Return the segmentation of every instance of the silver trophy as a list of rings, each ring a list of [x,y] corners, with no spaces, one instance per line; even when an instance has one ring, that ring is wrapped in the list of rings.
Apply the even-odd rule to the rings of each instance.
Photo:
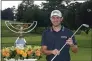
[[[5,21],[5,23],[8,29],[11,30],[13,32],[16,33],[20,35],[18,37],[15,42],[16,44],[15,45],[17,47],[21,49],[24,49],[26,43],[26,41],[24,37],[20,37],[23,36],[23,34],[25,34],[31,32],[37,26],[37,21],[33,21],[33,23],[17,23],[17,22],[10,22],[10,21]],[[22,40],[22,41],[19,41],[19,40]],[[19,41],[19,42],[18,41]],[[23,41],[24,41],[24,42]],[[21,42],[21,43],[20,43]],[[19,43],[20,43],[20,44]],[[25,43],[25,44],[24,43]]]
[[[14,5],[11,9],[12,9],[14,16],[13,14],[14,18],[13,21],[5,21],[5,23],[8,29],[15,33],[19,34],[19,35],[15,42],[17,44],[14,46],[18,46],[20,48],[24,48],[24,47],[26,43],[26,41],[24,37],[23,36],[24,33],[28,33],[32,31],[37,25],[37,21],[33,21],[33,23],[24,23],[16,22],[16,18],[17,8],[16,10]]]

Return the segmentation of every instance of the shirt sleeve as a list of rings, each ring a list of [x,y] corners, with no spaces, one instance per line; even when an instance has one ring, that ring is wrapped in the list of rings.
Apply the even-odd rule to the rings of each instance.
[[[42,46],[47,46],[46,36],[46,32],[43,32],[42,36],[41,45]]]

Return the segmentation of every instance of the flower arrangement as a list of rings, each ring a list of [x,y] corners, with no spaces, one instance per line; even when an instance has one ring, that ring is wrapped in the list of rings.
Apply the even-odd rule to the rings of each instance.
[[[11,47],[4,47],[2,50],[2,56],[3,58],[12,59],[10,58],[19,59],[40,59],[42,56],[41,49],[40,51],[41,47],[39,46],[32,46],[34,47],[27,45],[24,49],[20,49],[13,46]]]

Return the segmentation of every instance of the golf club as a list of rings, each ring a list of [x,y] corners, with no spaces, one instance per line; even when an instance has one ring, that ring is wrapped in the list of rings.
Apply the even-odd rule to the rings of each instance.
[[[79,29],[83,26],[88,28],[90,26],[86,24],[82,24],[73,34],[70,38],[71,38],[77,33]],[[59,51],[59,53],[62,49],[63,51],[63,49],[66,45],[66,42]],[[53,61],[55,59],[58,54],[57,54],[50,60]]]

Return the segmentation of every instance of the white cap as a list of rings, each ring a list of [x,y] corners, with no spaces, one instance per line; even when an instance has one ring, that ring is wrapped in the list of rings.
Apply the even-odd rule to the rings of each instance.
[[[62,13],[58,10],[53,10],[51,13],[51,17],[55,15],[61,17],[62,17]]]

